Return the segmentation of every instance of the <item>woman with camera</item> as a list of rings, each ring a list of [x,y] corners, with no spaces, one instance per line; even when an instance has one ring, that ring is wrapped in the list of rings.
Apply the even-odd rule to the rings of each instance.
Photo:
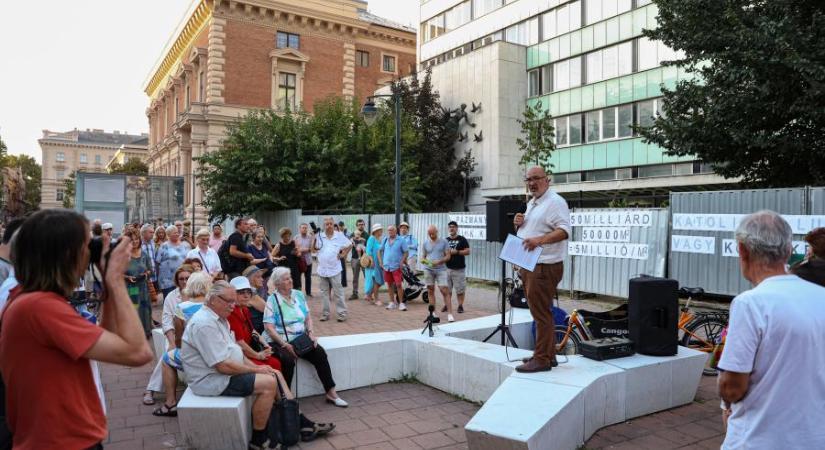
[[[313,324],[303,292],[293,289],[293,282],[289,268],[276,266],[268,282],[270,294],[268,298],[264,319],[264,325],[267,332],[266,339],[273,349],[278,349],[278,355],[287,384],[291,385],[296,363],[299,357],[309,362],[314,366],[326,393],[326,401],[338,407],[347,407],[348,403],[338,396],[326,352],[317,342],[317,338],[313,332]]]
[[[107,424],[89,360],[136,367],[150,362],[153,356],[145,337],[140,321],[127,292],[123,277],[129,263],[131,246],[130,237],[124,237],[109,254],[110,237],[103,237],[101,271],[104,286],[100,326],[94,325],[80,315],[67,301],[88,266],[90,233],[87,220],[77,212],[61,209],[50,209],[37,212],[27,219],[18,231],[11,248],[16,278],[21,284],[13,293],[0,319],[0,369],[6,390],[6,419],[13,436],[15,448],[49,449],[53,448],[100,449],[107,432]]]
[[[151,276],[153,271],[151,259],[148,254],[144,253],[142,248],[140,236],[138,232],[134,230],[129,230],[126,234],[131,240],[131,250],[129,264],[124,275],[129,296],[137,312],[143,326],[144,332],[147,338],[151,337],[152,323],[152,312],[151,299],[155,296],[150,292]]]

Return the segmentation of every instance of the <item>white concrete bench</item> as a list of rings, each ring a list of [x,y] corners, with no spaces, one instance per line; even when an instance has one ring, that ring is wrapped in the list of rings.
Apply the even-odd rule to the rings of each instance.
[[[182,434],[188,446],[201,450],[246,450],[251,436],[251,410],[253,397],[211,397],[199,396],[193,393],[188,387],[178,403],[178,423]]]

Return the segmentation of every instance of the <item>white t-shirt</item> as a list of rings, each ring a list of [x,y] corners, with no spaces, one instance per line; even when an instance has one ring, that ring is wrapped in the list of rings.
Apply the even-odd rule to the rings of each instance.
[[[342,271],[342,266],[338,256],[340,251],[352,245],[343,233],[337,231],[333,233],[333,237],[329,238],[325,232],[321,232],[316,236],[315,247],[317,250],[318,268],[317,272],[319,276],[326,277],[332,277],[338,274]]]
[[[794,275],[781,275],[763,280],[758,286],[737,296],[732,303],[728,332],[724,350],[718,366],[723,370],[750,374],[749,389],[741,401],[733,404],[723,449],[825,449],[825,288],[803,280]]]
[[[187,259],[194,258],[200,260],[205,271],[209,274],[213,275],[221,271],[220,259],[216,251],[209,247],[205,253],[198,247],[189,251],[186,256]]]
[[[523,224],[517,230],[517,236],[523,239],[541,236],[557,229],[564,229],[568,235],[568,239],[572,237],[569,208],[565,200],[558,194],[548,189],[541,197],[528,201]],[[567,253],[568,240],[544,245],[538,262],[544,264],[557,263],[563,261]]]

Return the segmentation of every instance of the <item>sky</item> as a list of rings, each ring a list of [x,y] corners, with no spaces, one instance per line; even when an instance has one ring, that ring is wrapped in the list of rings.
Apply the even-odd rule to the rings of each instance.
[[[42,137],[42,130],[63,131],[92,128],[136,134],[149,131],[145,111],[148,101],[142,89],[144,81],[192,0],[25,0],[0,2],[0,136],[11,154],[28,154],[40,161],[41,153],[37,140]],[[375,14],[411,26],[418,23],[419,0],[370,0],[368,10]]]

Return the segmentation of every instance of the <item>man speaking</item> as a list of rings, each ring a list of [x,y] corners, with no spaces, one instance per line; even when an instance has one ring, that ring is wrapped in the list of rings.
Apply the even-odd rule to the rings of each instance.
[[[533,357],[524,360],[524,364],[515,367],[517,372],[534,372],[549,371],[557,365],[555,354],[555,326],[552,311],[552,303],[557,287],[563,276],[563,260],[567,253],[566,241],[571,233],[569,208],[565,200],[556,193],[549,190],[549,178],[542,167],[533,167],[528,169],[525,181],[532,198],[527,205],[526,212],[516,214],[513,221],[518,237],[522,238],[524,247],[529,251],[542,246],[542,251],[533,273],[521,268],[519,273],[524,285],[530,311],[536,323],[536,345]]]

